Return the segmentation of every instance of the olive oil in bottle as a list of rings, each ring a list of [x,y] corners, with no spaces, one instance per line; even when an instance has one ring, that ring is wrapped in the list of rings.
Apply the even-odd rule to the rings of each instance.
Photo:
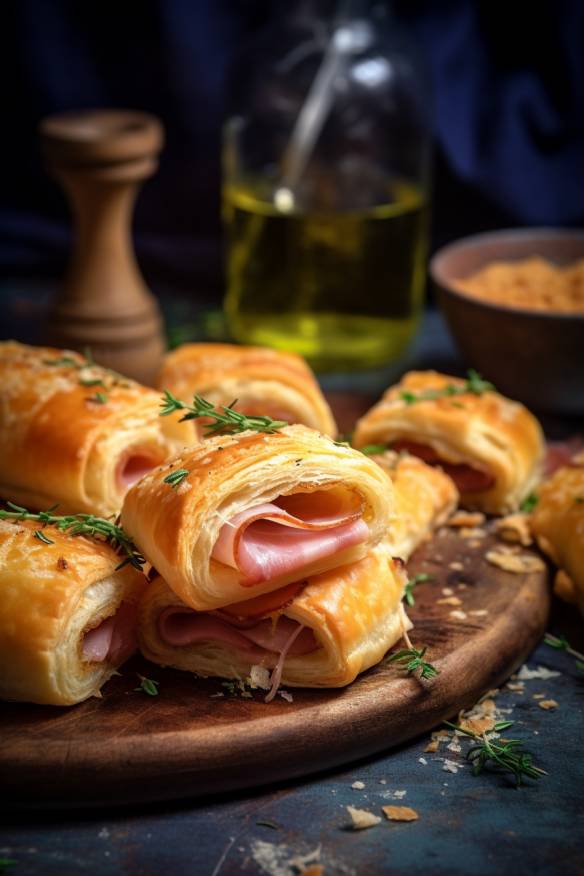
[[[397,359],[402,354],[417,326],[423,301],[427,239],[427,205],[423,192],[411,183],[396,181],[387,183],[386,190],[376,206],[330,210],[277,209],[271,192],[263,194],[261,185],[245,183],[227,184],[224,190],[224,218],[227,240],[227,292],[225,307],[230,331],[237,341],[295,351],[306,357],[317,370],[373,368]]]

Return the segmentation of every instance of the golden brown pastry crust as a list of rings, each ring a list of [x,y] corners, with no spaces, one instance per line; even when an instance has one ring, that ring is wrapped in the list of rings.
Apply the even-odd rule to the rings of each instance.
[[[580,611],[584,616],[584,465],[572,465],[558,469],[550,479],[545,481],[538,489],[538,502],[531,516],[531,528],[541,549],[548,554],[560,570],[556,592],[563,598],[578,604]]]
[[[379,662],[387,651],[401,638],[403,631],[411,626],[401,604],[405,579],[390,557],[386,546],[380,544],[361,560],[309,578],[304,590],[280,613],[312,629],[321,647],[317,651],[299,656],[290,656],[285,659],[281,684],[289,686],[320,687],[339,687],[351,683],[357,675]],[[139,635],[140,645],[145,656],[154,662],[209,676],[244,679],[250,674],[251,666],[250,660],[233,648],[219,643],[200,643],[188,646],[170,646],[160,638],[157,619],[168,606],[180,606],[181,602],[161,578],[156,578],[149,586],[140,605]],[[261,664],[271,670],[278,660],[277,654],[267,654]]]
[[[459,497],[458,491],[452,479],[437,467],[428,465],[418,458],[409,454],[386,451],[384,453],[370,457],[386,471],[394,484],[396,505],[395,516],[392,525],[392,547],[394,555],[406,561],[421,543],[431,537],[435,530],[446,522],[457,506]]]
[[[190,402],[197,393],[216,405],[229,405],[237,398],[238,409],[257,414],[266,414],[276,419],[287,419],[289,413],[293,422],[300,423],[332,436],[336,434],[337,428],[331,411],[312,372],[305,361],[296,354],[258,347],[249,347],[226,344],[199,343],[182,345],[167,355],[157,383],[160,388],[169,390],[182,400]]]
[[[123,602],[136,602],[145,583],[144,576],[130,567],[115,571],[121,559],[111,547],[80,536],[69,536],[49,526],[43,532],[55,543],[46,545],[33,535],[38,525],[28,521],[9,522],[0,520],[0,698],[21,701],[59,705],[70,705],[99,694],[99,690],[119,666],[107,660],[101,663],[85,661],[82,654],[83,634],[114,614]]]
[[[237,514],[283,495],[312,492],[338,486],[356,495],[363,506],[362,518],[369,527],[369,540],[303,568],[302,577],[361,558],[390,532],[393,509],[393,486],[383,470],[364,455],[304,426],[293,425],[271,434],[252,432],[211,438],[148,475],[128,492],[122,510],[122,523],[147,558],[186,604],[200,611],[218,608],[275,590],[299,578],[298,571],[250,587],[245,585],[239,572],[210,558],[222,526]],[[181,468],[189,473],[176,489],[164,482],[165,477]]]
[[[465,381],[432,371],[407,373],[399,383],[386,391],[382,399],[358,422],[354,437],[355,447],[381,443],[391,446],[393,442],[404,440],[429,445],[444,461],[477,466],[488,470],[495,478],[494,484],[485,491],[462,493],[460,505],[494,514],[503,514],[515,510],[538,482],[544,453],[544,437],[538,421],[525,407],[494,392],[477,395],[470,393],[407,404],[399,395],[404,391],[419,394],[428,390],[441,389],[450,384],[461,386]]]
[[[30,507],[45,508],[58,501],[61,512],[85,512],[107,515],[119,510],[124,492],[118,481],[117,472],[126,455],[144,454],[159,463],[187,444],[194,443],[194,434],[189,424],[179,424],[176,416],[160,418],[160,393],[96,366],[80,369],[74,365],[54,364],[64,357],[79,366],[85,361],[78,353],[50,348],[36,348],[13,342],[1,342],[0,347],[0,496]],[[91,400],[99,391],[107,399],[103,404]],[[80,381],[101,381],[105,384],[83,385]]]

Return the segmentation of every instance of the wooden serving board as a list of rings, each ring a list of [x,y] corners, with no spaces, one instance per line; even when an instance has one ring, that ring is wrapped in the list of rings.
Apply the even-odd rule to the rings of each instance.
[[[292,704],[279,697],[268,705],[259,690],[250,698],[233,695],[216,679],[201,680],[175,670],[164,670],[138,659],[124,666],[122,674],[106,684],[102,697],[69,709],[4,703],[0,712],[0,783],[4,799],[17,806],[91,805],[162,800],[242,788],[309,774],[387,749],[430,730],[462,708],[471,706],[485,691],[500,684],[521,664],[544,632],[549,608],[547,573],[513,574],[487,563],[483,556],[495,537],[476,540],[463,539],[455,530],[444,529],[418,551],[409,565],[410,575],[426,571],[435,577],[415,588],[416,605],[408,611],[415,625],[411,635],[414,645],[428,645],[428,658],[441,672],[435,680],[423,683],[384,661],[346,688],[337,690],[292,690]],[[460,621],[449,616],[454,606],[436,604],[447,586],[461,599],[466,618]],[[160,694],[154,698],[136,690],[137,672],[160,681]]]

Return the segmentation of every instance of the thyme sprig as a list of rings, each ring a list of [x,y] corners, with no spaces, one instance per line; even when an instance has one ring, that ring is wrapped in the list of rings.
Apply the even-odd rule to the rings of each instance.
[[[68,354],[52,359],[43,359],[43,364],[50,366],[71,368],[79,372],[78,381],[79,385],[87,388],[98,387],[108,390],[116,386],[129,387],[128,380],[112,369],[98,365],[95,361],[89,348],[85,348],[83,355],[79,360],[73,356]],[[104,392],[97,392],[86,400],[99,404],[105,404],[109,400]],[[97,377],[95,372],[86,374],[87,369],[99,369]]]
[[[53,513],[58,506],[54,506],[45,511],[33,513],[22,507],[11,502],[7,502],[8,510],[0,509],[0,520],[10,519],[18,521],[31,520],[41,523],[43,527],[50,526],[54,527],[61,532],[66,532],[72,536],[84,535],[107,543],[118,553],[125,555],[125,559],[115,568],[118,570],[129,564],[139,571],[143,571],[143,567],[146,561],[122,527],[115,521],[90,514],[84,513],[73,515],[57,515]],[[53,544],[52,540],[46,536],[43,530],[39,529],[34,531],[34,536],[46,544]]]
[[[514,721],[504,721],[496,723],[491,731],[479,734],[455,724],[448,722],[444,722],[448,727],[467,737],[474,739],[476,743],[469,748],[466,757],[472,765],[473,775],[478,775],[486,768],[501,772],[513,774],[517,786],[521,786],[523,777],[538,779],[543,775],[547,775],[546,771],[533,765],[531,754],[523,749],[523,741],[516,739],[507,739],[496,742],[488,737],[494,732],[500,733],[513,725]]]
[[[234,410],[235,400],[228,406],[215,407],[212,403],[198,395],[194,396],[192,405],[187,404],[178,399],[169,391],[165,390],[161,408],[160,416],[167,416],[177,411],[187,411],[180,421],[194,420],[205,417],[210,419],[214,422],[207,423],[203,426],[206,435],[227,434],[234,434],[249,430],[268,433],[273,433],[289,424],[282,420],[275,420],[267,416],[248,416]]]
[[[425,645],[422,649],[417,649],[413,647],[400,649],[400,650],[388,658],[388,662],[395,662],[401,664],[408,674],[412,674],[418,672],[421,679],[431,679],[440,673],[434,665],[428,662],[423,659],[428,648]]]
[[[427,573],[418,573],[412,578],[408,580],[405,587],[404,596],[405,601],[410,607],[415,605],[415,598],[413,592],[414,588],[419,584],[431,580],[435,577]]]
[[[150,696],[156,696],[160,693],[158,689],[161,682],[146,677],[138,673],[136,674],[140,682],[139,686],[133,689],[134,691],[143,692]]]
[[[584,674],[584,654],[574,649],[563,635],[557,637],[547,632],[544,636],[544,643],[557,650],[561,650],[566,652],[576,659],[576,667],[579,672]]]
[[[493,384],[483,379],[479,373],[473,369],[467,370],[467,378],[462,385],[458,385],[450,383],[443,387],[438,389],[430,389],[420,393],[416,394],[406,390],[401,391],[399,395],[402,400],[408,405],[424,401],[433,400],[444,397],[450,397],[468,394],[472,394],[480,396],[487,392],[496,391]]]

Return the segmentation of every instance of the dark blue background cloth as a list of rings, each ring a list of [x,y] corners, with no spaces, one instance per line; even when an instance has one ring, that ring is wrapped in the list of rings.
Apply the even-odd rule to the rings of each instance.
[[[217,297],[221,282],[220,245],[220,127],[225,112],[227,71],[238,49],[260,30],[279,7],[268,0],[83,0],[14,0],[2,6],[5,126],[0,148],[0,268],[4,275],[56,275],[62,270],[69,247],[69,213],[61,192],[45,173],[39,157],[37,124],[44,115],[63,110],[105,106],[143,109],[161,116],[168,136],[158,175],[145,186],[136,211],[137,250],[148,275],[195,290],[202,296]],[[536,3],[497,3],[466,0],[403,0],[393,4],[395,17],[418,41],[430,73],[434,98],[435,181],[434,244],[483,228],[524,224],[583,225],[584,219],[584,4],[576,0],[540,0]]]

